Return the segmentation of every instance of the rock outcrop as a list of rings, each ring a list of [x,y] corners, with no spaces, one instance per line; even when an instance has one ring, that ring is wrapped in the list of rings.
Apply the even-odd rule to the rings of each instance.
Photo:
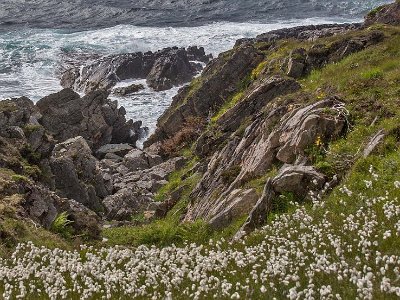
[[[88,94],[82,98],[76,93],[70,89],[65,89],[57,93],[52,94],[38,101],[37,106],[42,116],[39,123],[57,140],[61,142],[77,136],[82,136],[94,151],[104,145],[112,143],[124,143],[135,144],[141,133],[140,127],[142,122],[126,121],[125,114],[127,113],[123,107],[118,108],[117,102],[108,100],[108,92],[99,90]]]
[[[201,61],[205,63],[209,61],[210,56],[205,55],[204,48],[190,47],[186,50],[182,48],[173,47],[164,49],[156,52],[141,52],[115,55],[104,57],[82,68],[74,67],[64,72],[61,77],[61,85],[65,88],[69,88],[87,93],[100,89],[109,90],[119,81],[130,79],[148,79],[149,85],[157,90],[161,90],[168,89],[175,85],[180,85],[191,80],[198,70],[195,64],[191,63],[190,60]]]
[[[394,4],[384,5],[377,8],[372,11],[366,16],[364,24],[365,26],[369,26],[376,23],[392,25],[397,26],[395,25],[400,25],[400,4],[397,0]]]
[[[250,71],[256,67],[262,61],[262,56],[254,46],[243,46],[231,51],[230,55],[222,54],[216,59],[209,63],[203,72],[200,80],[193,83],[188,87],[182,88],[174,98],[170,108],[158,119],[158,126],[154,135],[144,144],[148,145],[162,141],[176,134],[180,129],[184,127],[188,117],[198,117],[206,119],[220,108],[227,99],[238,91],[238,87],[242,78],[246,77]]]
[[[292,164],[307,162],[305,151],[319,139],[327,142],[336,139],[342,134],[347,122],[345,109],[338,99],[331,98],[295,110],[281,109],[275,109],[265,116],[261,115],[246,129],[244,136],[240,139],[234,134],[227,138],[226,144],[220,151],[215,151],[211,158],[204,176],[191,194],[193,200],[188,209],[185,220],[194,220],[200,218],[210,220],[219,214],[229,198],[234,191],[244,185],[253,178],[259,177],[268,172],[276,161],[283,163]],[[304,180],[300,178],[291,177],[295,181],[292,186],[302,185],[297,180]],[[277,123],[281,124],[274,129],[272,125]],[[289,189],[290,185],[287,181],[284,185]],[[291,176],[296,174],[292,169]],[[216,197],[215,191],[219,191]]]
[[[99,170],[98,161],[92,156],[92,152],[85,140],[80,136],[75,138],[69,139],[62,143],[56,145],[50,159],[50,164],[54,178],[57,193],[63,197],[73,199],[96,212],[100,212],[103,210],[101,200],[108,195],[110,191],[105,186],[102,175]]]

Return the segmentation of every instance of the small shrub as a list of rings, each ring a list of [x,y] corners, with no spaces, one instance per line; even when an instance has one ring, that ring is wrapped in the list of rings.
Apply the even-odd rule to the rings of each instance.
[[[182,150],[192,143],[193,143],[195,139],[199,136],[202,131],[204,127],[204,120],[199,117],[189,117],[184,124],[177,132],[174,136],[166,140],[162,143],[160,148],[163,154],[170,156],[178,154]]]

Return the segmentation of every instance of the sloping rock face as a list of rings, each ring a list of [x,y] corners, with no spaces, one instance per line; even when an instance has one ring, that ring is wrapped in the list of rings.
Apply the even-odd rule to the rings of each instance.
[[[397,0],[396,3],[391,4],[382,6],[377,8],[368,14],[365,19],[364,25],[369,26],[376,23],[392,25],[400,25],[400,4]]]
[[[218,214],[233,191],[242,186],[248,181],[267,173],[275,162],[279,161],[283,163],[292,164],[306,160],[305,151],[319,138],[325,141],[333,140],[341,135],[346,125],[346,115],[342,103],[336,97],[290,111],[286,109],[275,109],[265,116],[260,115],[246,130],[244,136],[240,139],[234,134],[229,137],[226,146],[212,155],[206,171],[201,181],[193,191],[191,196],[194,200],[189,207],[186,220],[194,220],[200,218],[210,220]],[[293,178],[295,182],[291,185],[296,186],[300,181]],[[281,124],[276,128],[271,130],[276,123]]]
[[[210,57],[205,55],[204,48],[190,47],[188,49],[173,47],[175,48],[168,48],[155,52],[148,52],[144,53],[140,52],[108,56],[95,61],[89,65],[85,66],[81,69],[75,67],[64,72],[61,78],[61,85],[65,88],[70,88],[87,93],[100,89],[110,90],[117,82],[128,79],[143,79],[148,78],[149,85],[157,90],[169,89],[174,85],[178,85],[189,82],[197,71],[196,67],[188,59],[209,62]]]
[[[178,130],[182,128],[189,117],[200,117],[205,119],[219,109],[228,98],[238,91],[238,85],[240,85],[241,78],[245,78],[249,73],[253,69],[261,62],[262,56],[257,49],[250,45],[237,48],[232,51],[231,55],[223,54],[206,66],[202,74],[201,82],[196,85],[183,88],[179,92],[174,98],[170,108],[162,115],[158,121],[157,129],[154,135],[150,137],[146,144],[147,145],[162,141],[174,135]]]
[[[57,93],[52,94],[38,101],[37,106],[42,115],[40,122],[47,131],[52,134],[55,139],[62,141],[78,136],[84,137],[93,151],[106,144],[115,143],[124,143],[135,144],[140,135],[140,130],[141,122],[126,121],[125,116],[126,112],[124,108],[119,108],[116,101],[113,102],[108,99],[108,93],[104,91],[97,91],[90,93],[82,98],[76,93],[70,89],[65,89]]]
[[[50,164],[54,177],[55,184],[58,194],[66,198],[73,199],[91,209],[98,212],[102,211],[101,199],[108,195],[110,191],[108,191],[104,183],[102,175],[99,170],[98,161],[92,156],[92,152],[85,140],[81,137],[76,137],[56,145],[50,159]]]

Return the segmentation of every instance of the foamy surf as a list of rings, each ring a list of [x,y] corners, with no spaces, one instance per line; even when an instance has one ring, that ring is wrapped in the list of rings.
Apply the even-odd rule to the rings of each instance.
[[[113,27],[88,31],[69,33],[61,30],[41,29],[26,29],[0,34],[0,99],[22,96],[26,96],[35,101],[51,93],[58,92],[61,88],[58,77],[60,70],[66,67],[65,56],[74,57],[83,56],[82,64],[87,62],[86,57],[97,57],[112,54],[142,51],[155,51],[162,48],[172,46],[186,47],[192,45],[203,46],[207,53],[211,53],[215,56],[222,52],[231,48],[237,39],[253,37],[257,35],[271,30],[302,25],[329,23],[342,23],[360,20],[354,19],[332,18],[312,18],[314,19],[294,20],[270,24],[221,22],[195,27],[168,27],[164,28],[144,27],[129,25],[121,25]],[[144,125],[154,130],[157,119],[171,102],[172,97],[176,94],[178,87],[164,92],[155,92],[146,86],[146,89],[138,93],[124,97],[110,96],[126,108],[128,118],[135,120],[142,120]]]

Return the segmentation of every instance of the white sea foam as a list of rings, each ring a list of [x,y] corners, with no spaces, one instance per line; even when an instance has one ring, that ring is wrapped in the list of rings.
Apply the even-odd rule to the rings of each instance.
[[[64,32],[60,30],[38,29],[28,29],[5,33],[0,33],[0,99],[22,96],[26,96],[35,101],[51,93],[61,90],[57,73],[62,64],[62,55],[66,53],[107,55],[119,53],[143,51],[153,51],[170,46],[186,47],[192,45],[204,46],[207,53],[211,53],[215,56],[222,52],[231,48],[237,39],[251,37],[271,30],[302,25],[329,23],[342,23],[359,20],[332,19],[313,19],[295,20],[271,24],[247,23],[214,23],[197,27],[159,28],[128,25],[121,25],[109,28],[71,33]],[[142,120],[145,126],[149,126],[153,131],[157,119],[169,104],[173,96],[179,88],[157,93],[147,88],[136,94],[118,99],[120,104],[126,108],[128,117],[137,120]]]

